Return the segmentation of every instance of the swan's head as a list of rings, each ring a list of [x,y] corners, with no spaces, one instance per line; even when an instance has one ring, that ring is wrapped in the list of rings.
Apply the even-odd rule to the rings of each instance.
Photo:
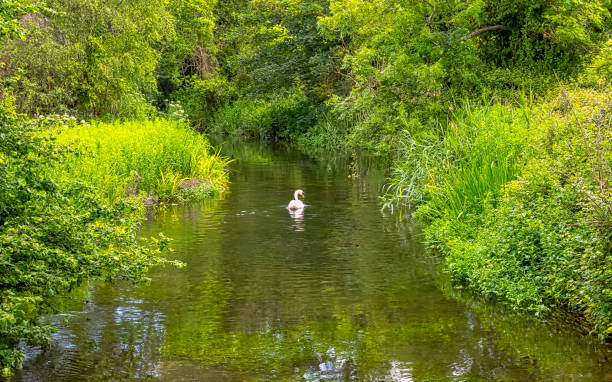
[[[298,196],[302,196],[300,197],[305,198],[304,191],[299,189],[297,190],[296,190],[294,194],[294,199],[299,201]]]

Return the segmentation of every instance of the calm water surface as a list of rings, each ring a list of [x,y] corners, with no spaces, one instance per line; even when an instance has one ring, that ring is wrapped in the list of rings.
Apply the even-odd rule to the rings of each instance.
[[[185,269],[154,269],[150,286],[94,284],[68,304],[68,312],[49,318],[59,329],[48,352],[28,348],[24,368],[11,381],[149,380],[168,381],[317,380],[399,381],[564,380],[612,381],[609,346],[583,340],[577,334],[554,325],[534,323],[497,307],[476,302],[448,285],[436,259],[425,254],[414,226],[380,212],[379,197],[386,173],[373,162],[355,158],[308,158],[287,150],[226,142],[223,150],[234,157],[230,189],[220,200],[168,209],[145,224],[143,235],[153,236],[161,232],[173,238],[174,256],[189,264]],[[292,216],[285,207],[297,187],[305,190],[307,207],[303,216]]]

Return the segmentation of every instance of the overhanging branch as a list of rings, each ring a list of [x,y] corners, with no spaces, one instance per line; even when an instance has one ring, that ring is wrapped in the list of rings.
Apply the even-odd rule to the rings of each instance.
[[[464,41],[470,39],[479,35],[485,32],[496,30],[510,30],[512,29],[504,25],[494,25],[492,26],[487,26],[472,32],[469,34],[461,38],[460,41]]]
[[[441,1],[442,0],[439,0],[433,7],[432,13],[429,16],[427,21],[425,25],[426,26],[430,25],[436,12],[436,10]]]

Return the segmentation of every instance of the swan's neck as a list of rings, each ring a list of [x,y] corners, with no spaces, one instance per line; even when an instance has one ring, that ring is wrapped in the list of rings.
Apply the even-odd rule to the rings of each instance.
[[[298,192],[297,190],[294,194],[294,198],[295,200],[299,200],[298,196]]]

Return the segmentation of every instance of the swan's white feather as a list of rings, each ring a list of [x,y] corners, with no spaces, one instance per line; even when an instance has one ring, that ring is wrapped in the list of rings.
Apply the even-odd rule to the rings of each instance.
[[[295,191],[294,196],[294,200],[291,200],[288,205],[288,209],[292,210],[296,210],[303,209],[305,205],[304,204],[299,198],[300,194],[303,198],[304,197],[304,193],[303,191],[299,189]]]
[[[304,204],[302,201],[298,200],[291,200],[288,206],[289,209],[291,210],[295,210],[304,208]]]

